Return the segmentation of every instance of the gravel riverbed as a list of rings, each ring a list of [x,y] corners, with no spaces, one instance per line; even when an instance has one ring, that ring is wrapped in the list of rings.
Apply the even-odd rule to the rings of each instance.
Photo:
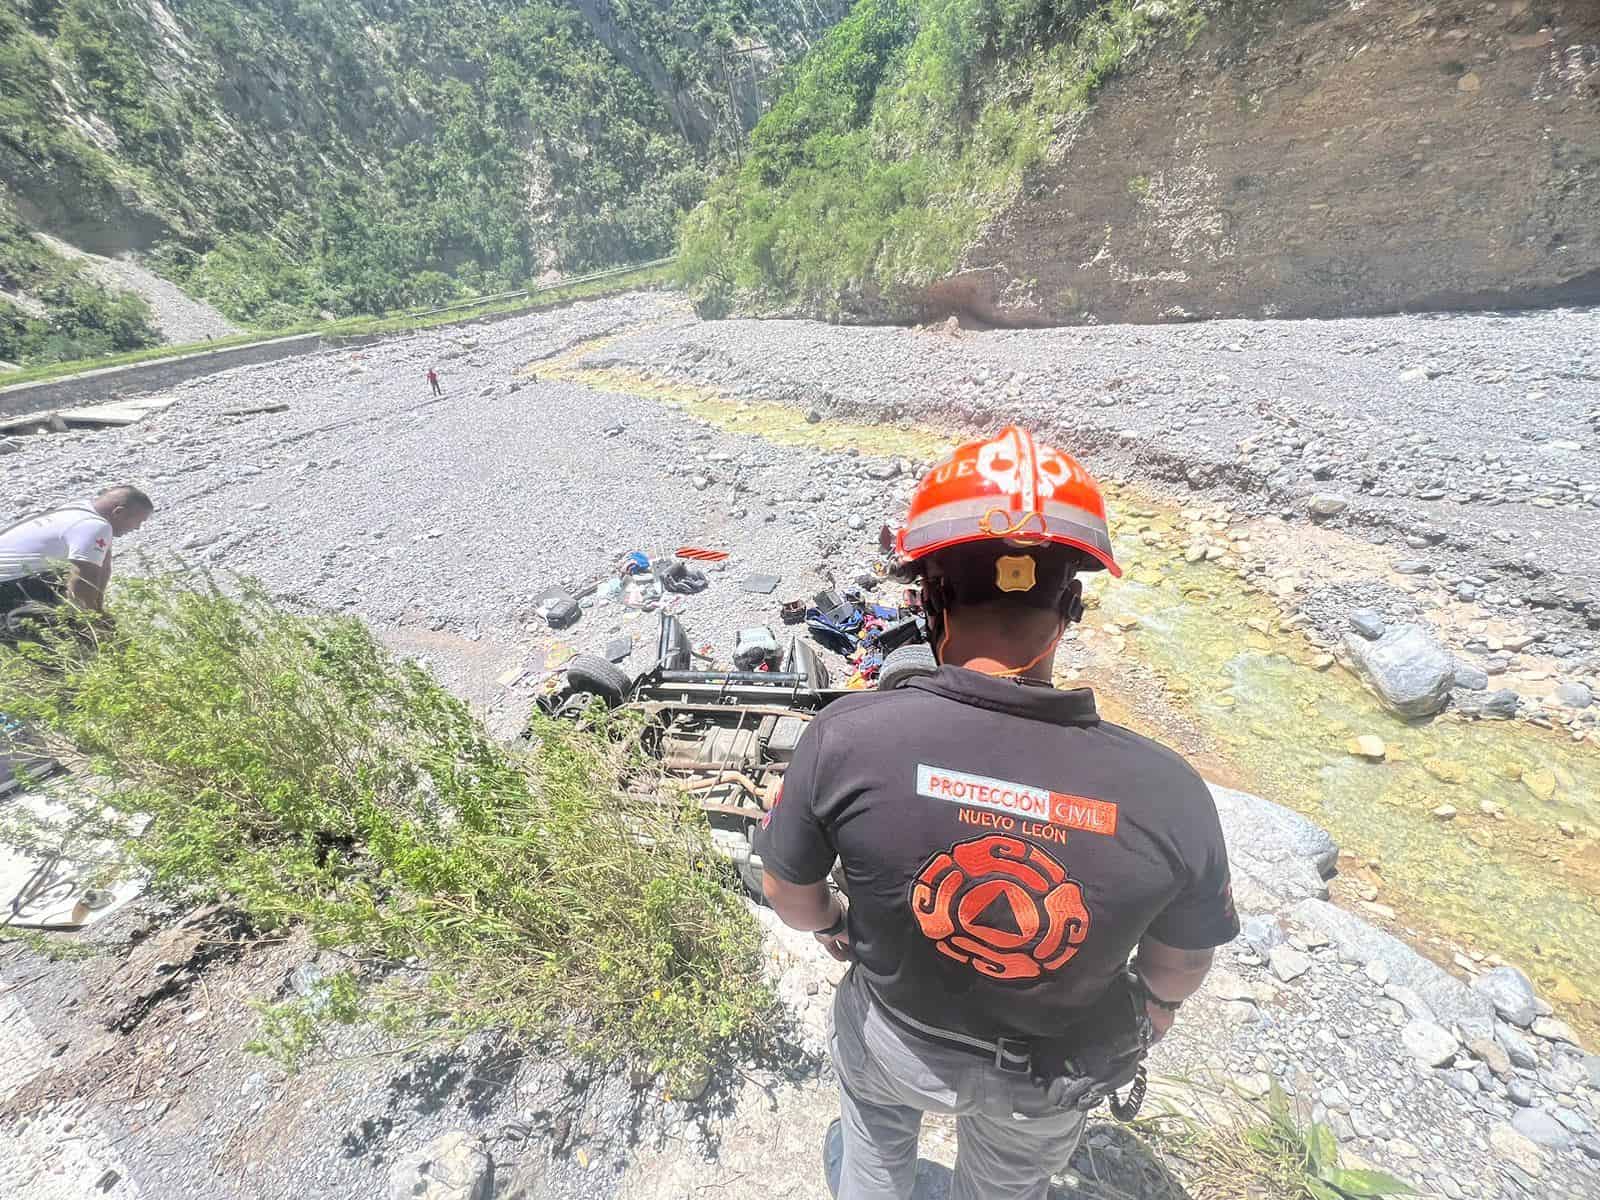
[[[546,587],[583,583],[626,551],[709,545],[733,556],[682,609],[691,632],[726,656],[741,624],[776,624],[776,603],[851,576],[874,555],[878,525],[901,510],[912,478],[899,461],[785,445],[699,423],[653,400],[538,373],[592,339],[616,337],[577,364],[647,373],[843,418],[982,428],[1022,419],[1103,474],[1149,481],[1309,527],[1314,493],[1346,502],[1324,521],[1430,565],[1416,592],[1357,577],[1306,598],[1311,619],[1342,623],[1347,603],[1427,609],[1437,587],[1536,626],[1540,646],[1572,681],[1593,677],[1600,574],[1592,550],[1600,520],[1600,368],[1596,312],[990,333],[847,329],[793,322],[701,324],[674,296],[650,293],[218,374],[176,388],[173,407],[127,429],[31,436],[0,460],[0,522],[125,479],[150,488],[161,512],[118,556],[250,574],[299,606],[362,614],[399,650],[424,657],[507,736],[521,724],[529,695],[502,682],[567,648],[594,649],[627,632],[643,665],[656,618],[600,601],[571,630],[552,632],[531,610]],[[700,1110],[615,1074],[575,1077],[564,1063],[504,1059],[490,1042],[441,1058],[406,1058],[374,1033],[349,1031],[334,1046],[346,1062],[289,1078],[244,1053],[243,999],[287,996],[313,948],[292,941],[205,964],[116,1051],[103,1029],[127,1007],[113,995],[150,982],[97,967],[5,957],[0,1020],[12,1066],[0,1073],[0,1182],[40,1196],[383,1196],[401,1157],[450,1129],[479,1137],[497,1160],[496,1197],[824,1196],[816,1154],[833,1098],[821,1054],[834,970],[804,939],[771,930],[774,972],[795,1021],[793,1060],[717,1081]],[[1208,1072],[1254,1094],[1273,1078],[1319,1109],[1359,1153],[1450,1197],[1592,1197],[1600,1187],[1594,1122],[1600,1064],[1561,1038],[1511,1029],[1520,1064],[1473,1056],[1446,983],[1431,997],[1387,978],[1414,958],[1286,901],[1237,944],[1156,1060],[1161,1072]],[[113,1088],[73,1091],[100,1054],[151,1055]],[[758,571],[782,576],[769,596],[740,589]],[[948,1162],[949,1131],[933,1128],[929,1155]],[[170,917],[153,912],[141,934],[162,938]],[[423,377],[437,366],[446,394],[434,401]]]

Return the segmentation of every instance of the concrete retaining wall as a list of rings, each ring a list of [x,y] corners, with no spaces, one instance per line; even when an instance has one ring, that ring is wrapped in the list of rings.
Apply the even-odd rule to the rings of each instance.
[[[110,399],[171,387],[187,380],[237,366],[257,364],[310,353],[327,347],[320,334],[312,333],[210,351],[205,351],[146,362],[98,369],[74,375],[0,389],[0,417],[21,416],[47,410],[93,404]]]

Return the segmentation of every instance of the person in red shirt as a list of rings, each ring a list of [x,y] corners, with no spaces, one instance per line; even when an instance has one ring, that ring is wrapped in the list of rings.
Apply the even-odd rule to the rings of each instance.
[[[433,395],[437,397],[442,395],[442,390],[436,370],[430,367],[426,373],[426,377],[431,389]]]
[[[1178,754],[1101,718],[1090,689],[1054,689],[1051,669],[1061,635],[1082,613],[1080,571],[1117,573],[1100,489],[1077,462],[1011,426],[992,439],[965,444],[921,482],[896,543],[899,572],[920,580],[938,669],[886,691],[839,698],[809,723],[753,844],[763,869],[763,890],[780,918],[852,965],[835,996],[832,1045],[842,1110],[823,1147],[828,1184],[839,1200],[909,1200],[915,1180],[918,1130],[925,1111],[955,1115],[959,1140],[951,1200],[1045,1200],[1052,1174],[1068,1166],[1090,1109],[1131,1083],[1124,1115],[1142,1093],[1141,1059],[1210,970],[1214,949],[1238,934],[1224,837],[1209,787]],[[847,884],[849,907],[828,886],[836,859]]]

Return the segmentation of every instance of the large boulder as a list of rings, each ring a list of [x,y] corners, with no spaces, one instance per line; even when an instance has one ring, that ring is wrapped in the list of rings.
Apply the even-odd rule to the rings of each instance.
[[[1496,1012],[1493,1003],[1401,941],[1348,912],[1320,899],[1305,899],[1289,910],[1290,919],[1323,933],[1338,946],[1341,956],[1364,966],[1375,961],[1383,964],[1391,981],[1389,992],[1402,987],[1413,991],[1442,1026],[1459,1028],[1463,1041],[1494,1036]]]
[[[1500,1017],[1511,1024],[1528,1028],[1539,1014],[1533,985],[1526,975],[1513,966],[1501,966],[1485,972],[1473,980],[1471,987],[1491,1001]]]
[[[481,1140],[463,1131],[450,1131],[396,1161],[390,1173],[390,1200],[489,1200],[494,1191],[494,1171],[492,1159]]]
[[[1275,908],[1280,903],[1312,897],[1327,898],[1326,878],[1335,871],[1339,850],[1327,831],[1298,813],[1252,794],[1209,783],[1228,847],[1234,878],[1236,900],[1245,908]]]
[[[1377,640],[1368,640],[1356,635],[1346,635],[1344,647],[1357,671],[1387,709],[1402,717],[1413,718],[1429,716],[1439,711],[1448,699],[1455,675],[1455,659],[1420,626],[1408,624],[1388,628]]]

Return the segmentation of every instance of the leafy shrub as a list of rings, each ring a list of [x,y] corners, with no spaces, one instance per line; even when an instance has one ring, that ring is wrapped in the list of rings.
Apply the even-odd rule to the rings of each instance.
[[[597,733],[539,721],[531,752],[516,755],[492,741],[468,709],[417,666],[392,660],[357,620],[286,615],[251,585],[232,597],[210,583],[157,579],[118,584],[117,633],[86,657],[69,638],[32,652],[0,651],[0,687],[9,714],[50,729],[116,785],[93,798],[110,809],[103,836],[119,838],[159,889],[186,897],[224,899],[265,927],[303,923],[320,942],[377,965],[366,982],[366,1011],[389,1024],[447,1038],[494,1026],[528,1037],[556,1036],[603,1058],[628,1053],[672,1074],[691,1074],[762,1023],[771,1000],[761,978],[756,928],[713,855],[698,810],[669,811],[622,795],[617,772],[634,743],[602,722]],[[270,1011],[261,1045],[289,1058],[310,1039],[301,1013]],[[130,813],[151,817],[141,837],[130,841],[119,830]],[[334,1017],[348,1020],[354,999],[347,989],[335,995]]]
[[[739,171],[718,181],[680,229],[681,278],[694,291],[734,288],[760,306],[797,301],[828,316],[851,307],[868,291],[909,315],[920,287],[954,268],[990,217],[1016,193],[1027,171],[1042,161],[1058,128],[1131,56],[1169,29],[1196,30],[1205,0],[1176,0],[1156,6],[1137,0],[858,0],[855,7],[786,78],[785,91],[752,133],[750,156]]]
[[[24,365],[67,361],[156,345],[161,339],[147,303],[135,294],[112,291],[90,278],[78,265],[59,257],[30,236],[0,193],[0,287],[25,292],[45,307],[44,316],[32,316],[0,299],[0,359]]]

